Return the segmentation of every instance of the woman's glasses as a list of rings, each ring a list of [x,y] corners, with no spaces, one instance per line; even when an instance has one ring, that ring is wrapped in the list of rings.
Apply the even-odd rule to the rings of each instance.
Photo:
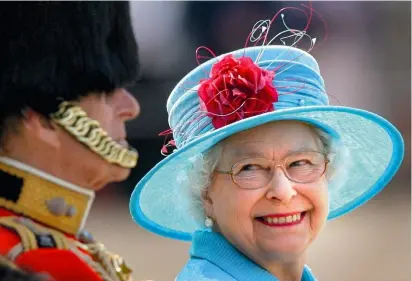
[[[327,165],[330,161],[326,155],[319,152],[309,151],[302,152],[295,152],[289,155],[284,159],[282,164],[275,165],[277,164],[273,161],[266,158],[252,158],[244,159],[235,163],[232,167],[230,171],[221,171],[217,170],[214,172],[225,174],[230,174],[234,183],[241,188],[248,189],[256,189],[264,187],[272,180],[274,171],[278,167],[282,168],[287,178],[291,181],[299,183],[310,183],[316,181],[325,173]]]

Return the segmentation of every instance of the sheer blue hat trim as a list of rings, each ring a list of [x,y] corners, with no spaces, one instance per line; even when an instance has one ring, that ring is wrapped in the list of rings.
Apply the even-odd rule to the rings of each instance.
[[[308,123],[321,129],[340,142],[347,151],[350,158],[345,167],[347,177],[329,183],[329,219],[337,218],[361,206],[381,191],[388,183],[399,168],[404,154],[404,146],[402,137],[396,128],[385,119],[373,113],[358,109],[339,106],[330,106],[316,60],[306,52],[292,47],[280,46],[267,46],[262,54],[260,47],[247,48],[233,52],[236,57],[249,56],[261,67],[270,70],[276,69],[274,83],[279,95],[278,101],[274,103],[274,111],[245,119],[218,129],[213,128],[210,117],[201,112],[199,98],[196,90],[201,79],[206,78],[214,63],[223,56],[218,57],[201,65],[189,73],[175,88],[168,99],[167,106],[170,126],[178,149],[155,166],[136,186],[130,201],[130,209],[133,219],[144,228],[160,235],[179,240],[190,240],[193,232],[201,227],[193,215],[192,211],[193,203],[190,194],[191,184],[187,174],[199,169],[194,160],[217,143],[234,134],[270,122],[282,120],[295,120]],[[185,85],[193,86],[190,90]]]

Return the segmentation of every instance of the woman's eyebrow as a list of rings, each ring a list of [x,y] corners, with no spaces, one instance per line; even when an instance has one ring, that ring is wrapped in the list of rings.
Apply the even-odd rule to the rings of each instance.
[[[268,153],[266,153],[260,149],[259,148],[251,149],[242,149],[242,145],[239,145],[238,148],[234,149],[233,150],[232,156],[235,158],[244,157],[263,157],[268,156]],[[318,151],[318,149],[313,145],[312,145],[305,143],[306,144],[299,145],[292,148],[290,148],[283,153],[282,154],[286,156],[293,153],[309,151]],[[276,147],[272,147],[271,156],[275,155],[275,150],[277,149]]]

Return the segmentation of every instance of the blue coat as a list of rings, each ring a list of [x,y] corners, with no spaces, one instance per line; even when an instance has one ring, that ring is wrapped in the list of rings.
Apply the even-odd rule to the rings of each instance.
[[[192,246],[189,260],[181,272],[177,276],[176,281],[279,281],[276,277],[246,257],[237,250],[221,235],[215,232],[196,231],[193,236]],[[302,281],[316,281],[310,269],[305,266],[302,278]]]

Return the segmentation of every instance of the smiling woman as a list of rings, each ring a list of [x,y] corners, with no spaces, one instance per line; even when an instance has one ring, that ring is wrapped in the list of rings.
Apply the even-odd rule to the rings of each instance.
[[[327,159],[321,152],[322,148],[320,141],[310,127],[301,123],[286,121],[280,121],[266,124],[244,132],[239,133],[227,139],[223,143],[222,155],[217,168],[227,169],[234,163],[232,167],[232,179],[227,175],[219,173],[215,174],[211,184],[204,194],[203,200],[207,217],[211,218],[215,222],[214,231],[220,233],[231,243],[258,263],[273,269],[274,276],[282,277],[282,261],[288,264],[293,256],[298,260],[304,258],[302,254],[310,243],[316,237],[326,220],[328,211],[328,200],[327,182],[324,176]],[[252,156],[233,156],[242,155],[256,155],[263,158],[248,158]],[[243,162],[242,167],[234,167]],[[281,270],[276,273],[276,268]]]
[[[202,64],[185,76],[172,92],[167,103],[170,124],[177,149],[148,173],[137,185],[130,202],[131,213],[135,220],[146,229],[170,238],[193,241],[189,259],[176,281],[212,280],[217,281],[316,281],[315,276],[306,264],[306,250],[318,236],[327,220],[336,218],[356,209],[380,192],[388,183],[399,168],[404,152],[403,140],[397,129],[380,116],[360,109],[330,105],[318,64],[308,52],[290,46],[267,46],[267,34],[271,21],[260,21],[254,27],[249,40],[254,43],[263,41],[263,47],[249,47],[216,57]],[[307,34],[305,30],[286,29],[290,34],[281,36],[295,37],[294,46]]]
[[[215,174],[220,172],[232,174],[233,181],[237,183],[234,175],[233,170],[238,170],[245,165],[255,164],[254,169],[257,167],[267,167],[268,163],[264,162],[267,159],[261,158],[245,158],[252,146],[261,147],[262,141],[244,141],[257,130],[253,129],[239,134],[237,138],[243,141],[238,141],[239,146],[235,148],[230,145],[233,141],[233,137],[221,143],[219,143],[199,157],[193,158],[193,165],[201,168],[188,170],[187,175],[189,180],[192,184],[189,191],[192,203],[191,213],[200,226],[203,224],[205,219],[204,200],[203,196],[207,189],[211,184]],[[291,176],[287,172],[289,167],[290,174],[305,172],[305,176],[315,177],[325,175],[328,182],[331,181],[335,182],[334,188],[339,188],[336,184],[343,181],[338,180],[345,177],[346,173],[345,164],[349,159],[349,152],[343,144],[333,139],[323,131],[310,125],[305,125],[316,135],[315,140],[319,149],[305,153],[305,151],[298,150],[299,152],[290,153],[289,157],[285,157],[281,163],[286,176]],[[231,171],[224,172],[216,170],[222,158],[223,152],[223,147],[229,149],[237,155],[236,160],[241,159],[245,160],[234,163]],[[296,166],[298,161],[307,161],[311,160],[311,164],[315,159],[325,164],[322,169],[316,168],[312,164],[311,169],[304,169],[308,165],[300,165],[299,170]],[[260,184],[262,180],[256,180],[256,172],[253,176],[249,172],[246,179],[241,182],[246,188],[250,188],[250,184]],[[280,144],[274,141],[275,137],[267,144],[273,147],[273,153]],[[264,176],[264,185],[266,185],[273,175]],[[308,150],[310,146],[305,143],[304,147]],[[291,218],[301,217],[299,213]],[[275,215],[274,221],[278,221]],[[251,175],[254,177],[252,182]],[[295,126],[300,124],[296,122]],[[256,152],[254,155],[259,156]]]

